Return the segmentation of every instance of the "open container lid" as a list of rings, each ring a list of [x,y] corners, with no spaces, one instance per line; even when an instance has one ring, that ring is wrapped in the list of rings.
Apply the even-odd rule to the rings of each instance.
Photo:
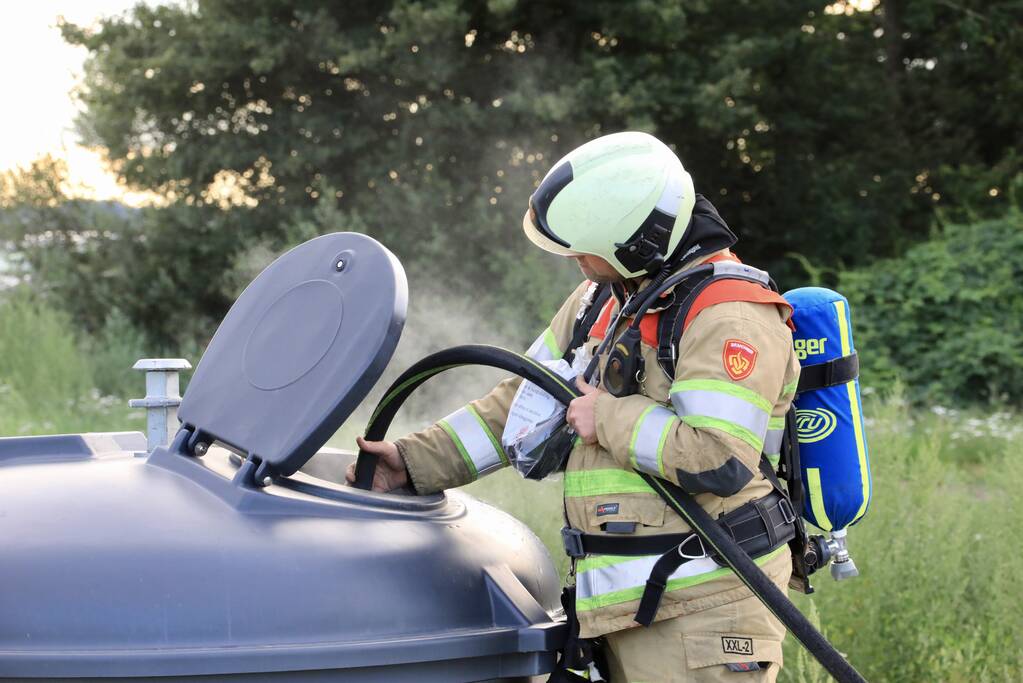
[[[206,350],[190,382],[177,414],[185,426],[250,456],[257,456],[273,474],[287,476],[297,471],[329,439],[367,395],[390,360],[400,336],[407,310],[407,280],[398,258],[374,239],[358,233],[335,233],[313,239],[280,256],[248,286],[228,312]]]

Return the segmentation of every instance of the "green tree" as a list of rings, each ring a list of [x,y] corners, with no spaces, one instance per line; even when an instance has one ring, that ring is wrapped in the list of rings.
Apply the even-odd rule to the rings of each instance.
[[[552,160],[591,136],[627,128],[651,131],[675,146],[698,184],[740,234],[744,259],[772,268],[783,282],[795,282],[801,269],[785,255],[795,251],[821,266],[841,267],[899,253],[928,234],[936,206],[950,213],[996,211],[1019,168],[1022,22],[1021,2],[887,0],[864,12],[840,2],[729,0],[541,3],[522,0],[397,0],[381,3],[332,3],[310,0],[206,0],[170,7],[141,6],[92,30],[65,24],[66,39],[89,50],[82,127],[91,142],[102,144],[129,185],[163,193],[174,207],[221,207],[222,218],[206,212],[200,234],[216,246],[191,250],[192,266],[169,276],[187,278],[197,271],[214,280],[247,249],[279,250],[310,230],[359,229],[381,238],[423,277],[436,276],[454,288],[477,290],[504,317],[534,328],[576,277],[562,263],[529,250],[517,230],[526,197]],[[222,244],[211,232],[219,221],[236,225],[238,244]],[[167,232],[166,245],[174,243],[182,221],[171,218],[147,229]]]

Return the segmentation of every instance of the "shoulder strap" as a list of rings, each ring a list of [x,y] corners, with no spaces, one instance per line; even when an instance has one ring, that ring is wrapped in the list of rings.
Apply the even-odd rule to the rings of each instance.
[[[659,317],[657,329],[657,361],[668,379],[673,379],[677,357],[678,340],[683,329],[682,325],[693,303],[698,295],[713,278],[711,273],[699,278],[689,278],[678,284],[673,292],[674,299],[672,304],[662,311]],[[678,328],[678,338],[674,335]]]
[[[610,284],[600,284],[594,283],[582,301],[573,326],[572,337],[563,356],[570,364],[573,360],[574,351],[588,339],[589,331],[596,321],[612,293]]]
[[[678,286],[687,289],[676,297],[674,303],[662,312],[658,328],[658,363],[667,378],[674,379],[679,343],[685,329],[698,312],[709,306],[727,301],[751,301],[759,303],[771,303],[788,306],[787,302],[776,292],[773,282],[766,272],[731,261],[716,262],[713,274],[685,281]],[[732,281],[736,286],[720,292],[726,281]]]

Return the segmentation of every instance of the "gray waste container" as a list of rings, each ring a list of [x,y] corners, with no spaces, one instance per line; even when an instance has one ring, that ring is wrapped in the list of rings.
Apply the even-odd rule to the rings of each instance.
[[[559,577],[543,545],[527,528],[505,514],[460,492],[426,496],[368,493],[320,480],[299,472],[365,396],[391,356],[404,320],[406,293],[402,268],[387,250],[363,235],[340,233],[314,239],[278,259],[245,290],[221,325],[196,371],[179,410],[182,427],[171,444],[146,455],[146,440],[137,433],[0,438],[0,678],[189,681],[540,681],[551,668],[565,632],[558,610]],[[334,459],[353,457],[334,450]]]

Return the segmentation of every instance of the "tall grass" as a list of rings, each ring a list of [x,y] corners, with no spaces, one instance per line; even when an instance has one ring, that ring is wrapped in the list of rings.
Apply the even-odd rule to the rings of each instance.
[[[140,396],[143,392],[142,379],[130,371],[134,351],[120,348],[122,358],[116,359],[116,343],[100,346],[98,341],[78,339],[67,315],[43,304],[26,290],[12,290],[0,294],[0,436],[51,433],[140,429],[144,423],[144,414],[127,409],[126,398],[110,396],[96,388],[103,385],[124,388],[134,379]],[[116,365],[122,366],[118,373],[113,369]]]

